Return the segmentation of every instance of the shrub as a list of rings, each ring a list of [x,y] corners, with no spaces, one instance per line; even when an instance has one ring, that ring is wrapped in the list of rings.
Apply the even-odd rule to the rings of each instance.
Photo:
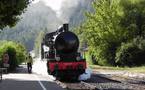
[[[24,46],[23,46],[20,44],[10,41],[4,41],[6,42],[2,41],[0,43],[2,43],[2,45],[0,47],[0,57],[1,55],[0,59],[1,57],[0,62],[2,62],[2,60],[3,54],[7,52],[9,56],[9,62],[8,62],[10,65],[9,70],[13,70],[20,64],[25,61],[26,50],[25,50]]]
[[[144,38],[135,38],[134,40],[128,43],[123,43],[120,48],[118,48],[115,59],[116,59],[116,61],[117,65],[122,66],[130,66],[128,67],[136,66],[140,66],[144,64],[145,64],[145,59],[144,61],[145,57],[145,46],[144,48],[145,44],[145,40],[142,39]]]

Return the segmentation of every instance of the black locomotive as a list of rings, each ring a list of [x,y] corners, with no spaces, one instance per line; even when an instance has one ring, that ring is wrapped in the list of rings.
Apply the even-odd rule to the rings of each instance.
[[[43,41],[41,44],[41,55],[42,59],[47,59],[47,65],[48,73],[55,76],[55,77],[64,78],[78,78],[79,75],[85,72],[86,66],[86,60],[82,58],[81,54],[78,51],[79,44],[79,40],[77,36],[72,32],[67,29],[69,29],[68,24],[63,24],[63,26],[59,28],[59,29],[54,32],[48,33],[44,36]]]

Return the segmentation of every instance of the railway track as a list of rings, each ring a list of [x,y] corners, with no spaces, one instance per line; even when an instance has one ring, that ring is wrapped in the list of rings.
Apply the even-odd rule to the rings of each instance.
[[[103,77],[101,77],[97,75],[92,75],[92,78],[86,81],[75,82],[71,83],[73,82],[63,82],[56,80],[56,83],[65,89],[70,90],[103,90],[104,87],[101,86],[105,83],[108,83],[108,86],[110,82],[111,84],[109,85],[116,83],[120,83],[120,82],[113,80]]]
[[[93,85],[89,83],[82,81],[73,83],[63,82],[57,81],[55,82],[63,88],[69,90],[97,90],[96,86]]]
[[[131,89],[133,90],[145,90],[145,78],[134,78],[128,77],[124,77],[120,75],[113,75],[112,77],[108,77],[109,79],[118,81],[122,84],[126,85],[127,87],[127,85],[133,88]]]
[[[138,82],[134,83],[130,83],[132,82],[136,82],[133,80],[129,82],[124,80],[125,81],[120,81],[118,77],[118,79],[112,79],[104,77],[103,77],[99,75],[93,74],[95,75],[92,75],[91,79],[90,79],[86,81],[75,82],[73,83],[67,82],[63,82],[56,80],[56,83],[62,87],[67,90],[145,90],[145,84],[143,83],[136,83]]]
[[[124,77],[121,75],[113,75],[110,77],[107,76],[107,77],[103,75],[104,76],[100,75],[98,76],[103,77],[105,77],[103,78],[109,79],[113,81],[116,81],[116,83],[112,82],[114,83],[108,83],[102,84],[104,83],[98,83],[99,85],[98,84],[99,88],[101,85],[104,89],[104,86],[108,86],[107,88],[105,87],[105,90],[107,89],[108,90],[112,90],[113,87],[113,89],[114,90],[118,89],[121,90],[119,89],[124,90],[145,90],[145,79],[137,78],[132,78],[130,77],[126,78],[128,77]],[[114,89],[115,86],[117,88]]]

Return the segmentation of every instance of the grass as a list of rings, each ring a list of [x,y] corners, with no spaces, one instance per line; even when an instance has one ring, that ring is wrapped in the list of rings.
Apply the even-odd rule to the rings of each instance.
[[[88,65],[91,69],[102,70],[115,70],[113,71],[118,70],[116,71],[121,70],[122,70],[130,72],[141,73],[145,73],[145,64],[144,66],[136,67],[128,68],[130,67],[116,67],[106,66],[92,65],[92,63],[90,59],[92,58],[90,57],[89,53],[86,53],[85,57],[86,56],[87,63]]]
[[[89,65],[90,68],[98,70],[123,70],[131,72],[140,73],[145,73],[145,66],[137,67],[131,67],[133,68],[125,67],[111,67],[105,66],[93,65]]]

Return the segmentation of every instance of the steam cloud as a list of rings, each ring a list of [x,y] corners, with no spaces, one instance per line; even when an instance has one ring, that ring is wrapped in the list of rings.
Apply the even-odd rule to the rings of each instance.
[[[62,4],[61,8],[59,12],[60,12],[58,16],[60,17],[58,17],[62,22],[63,23],[69,23],[74,25],[72,26],[76,26],[74,24],[78,25],[84,18],[84,11],[90,11],[91,9],[91,4],[93,0],[64,0],[62,3]]]
[[[62,23],[69,22],[70,18],[74,13],[78,6],[81,0],[65,0],[62,5],[62,6],[60,10],[60,14],[59,18],[64,22]]]
[[[91,78],[92,70],[89,68],[88,67],[85,71],[85,73],[83,73],[83,74],[79,76],[78,80],[86,80]]]

